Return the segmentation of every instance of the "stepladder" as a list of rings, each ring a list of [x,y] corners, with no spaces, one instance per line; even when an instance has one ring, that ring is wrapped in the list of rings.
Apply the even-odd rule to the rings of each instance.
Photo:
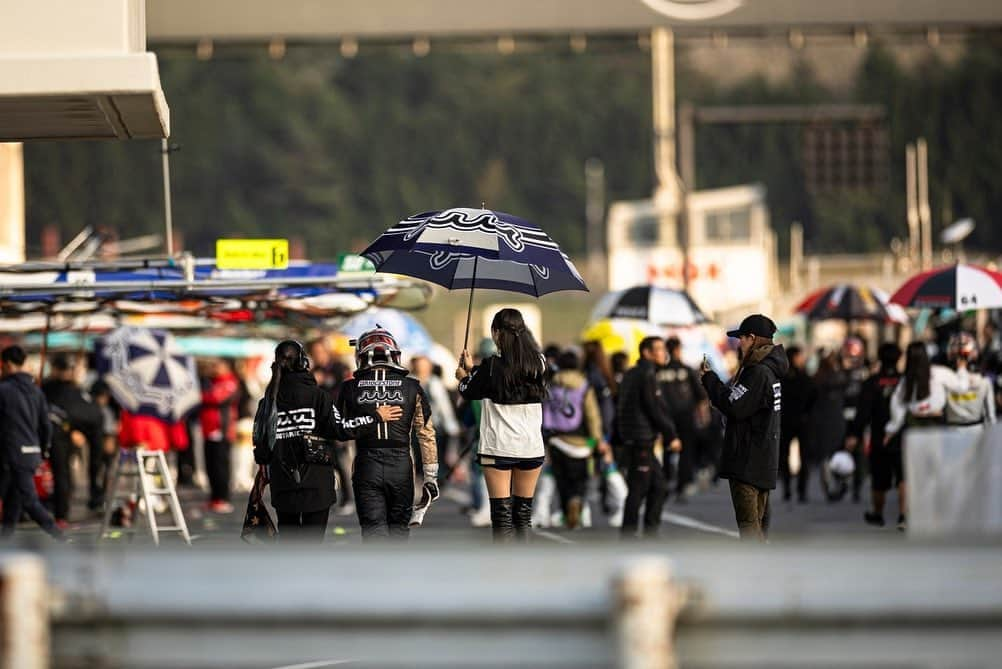
[[[110,538],[112,531],[112,518],[119,503],[123,505],[123,517],[134,506],[137,512],[144,517],[154,544],[159,546],[161,533],[177,531],[186,544],[191,545],[191,538],[171,474],[163,451],[138,448],[120,450],[108,488],[108,494],[99,540]],[[126,530],[134,534],[139,520],[135,519]],[[157,515],[169,515],[171,520],[162,524]]]

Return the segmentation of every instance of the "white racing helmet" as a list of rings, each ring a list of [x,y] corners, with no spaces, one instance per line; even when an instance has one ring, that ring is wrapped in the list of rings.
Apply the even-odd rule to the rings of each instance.
[[[362,333],[357,339],[351,340],[350,344],[356,348],[355,355],[356,366],[360,370],[375,366],[389,366],[404,369],[401,363],[401,352],[393,335],[388,331],[384,329],[377,323],[376,328]]]

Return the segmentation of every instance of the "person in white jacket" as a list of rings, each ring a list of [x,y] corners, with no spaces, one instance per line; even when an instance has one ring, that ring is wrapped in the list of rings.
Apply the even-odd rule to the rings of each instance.
[[[949,390],[962,389],[963,384],[954,371],[944,366],[931,364],[925,344],[921,342],[913,342],[907,347],[905,373],[891,397],[890,410],[890,419],[886,425],[885,443],[890,441],[895,435],[907,427],[919,427],[941,425],[945,423],[945,413]]]
[[[885,427],[884,447],[900,432],[916,428],[944,425],[948,394],[962,388],[962,382],[954,371],[946,367],[931,364],[925,344],[917,340],[907,346],[905,373],[891,397],[890,406],[890,418]],[[901,514],[898,519],[898,530],[906,529],[907,502],[905,481],[901,480],[899,488]],[[907,447],[902,439],[902,449]]]
[[[996,423],[996,407],[993,387],[990,380],[972,368],[978,357],[978,347],[975,339],[970,333],[962,332],[951,337],[948,349],[948,357],[956,371],[959,388],[951,389],[947,396],[946,411],[946,421],[948,425],[964,427],[979,427],[987,423]]]

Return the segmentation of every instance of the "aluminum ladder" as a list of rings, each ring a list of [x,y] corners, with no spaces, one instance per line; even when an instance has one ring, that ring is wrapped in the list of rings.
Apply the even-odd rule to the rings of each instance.
[[[146,519],[154,544],[159,546],[161,532],[178,532],[187,545],[191,546],[191,538],[168,466],[164,452],[140,449],[120,451],[110,486],[111,495],[107,500],[99,540],[106,539],[111,531],[111,517],[118,501],[129,504],[133,495],[144,501]],[[162,527],[157,520],[157,502],[162,498],[166,498],[172,519],[171,524]],[[134,534],[136,525],[134,521],[128,532]],[[135,482],[122,488],[122,483],[131,480]]]

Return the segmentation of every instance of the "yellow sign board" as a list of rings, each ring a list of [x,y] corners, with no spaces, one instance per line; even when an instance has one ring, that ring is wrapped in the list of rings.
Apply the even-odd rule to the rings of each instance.
[[[288,239],[218,239],[216,243],[216,264],[218,269],[284,269],[288,267],[289,255]]]

